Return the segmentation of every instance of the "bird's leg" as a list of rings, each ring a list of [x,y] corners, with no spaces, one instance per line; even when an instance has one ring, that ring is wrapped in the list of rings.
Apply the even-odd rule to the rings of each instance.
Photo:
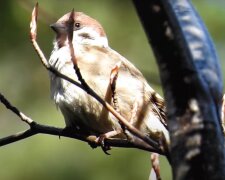
[[[111,93],[111,97],[113,104],[114,109],[120,113],[120,111],[117,97],[116,90],[116,83],[118,76],[119,69],[121,65],[121,62],[117,63],[115,67],[111,70],[110,79],[109,88],[110,86]]]
[[[119,112],[120,112],[117,98],[116,91],[116,82],[118,75],[119,70],[121,63],[120,61],[119,63],[117,63],[111,71],[109,84],[106,92],[104,100],[110,104],[113,103],[113,108]],[[105,139],[108,138],[112,137],[121,133],[124,132],[124,128],[125,129],[123,125],[121,125],[121,130],[114,130],[101,135],[97,138],[96,142],[100,143],[103,150],[106,154],[108,154],[107,151],[110,150],[110,147],[107,147],[104,142]],[[105,123],[105,119],[108,119],[109,114],[108,110],[106,110],[103,106],[100,117],[100,123]]]
[[[120,113],[120,110],[117,97],[116,88],[116,84],[118,76],[119,68],[121,66],[121,62],[117,63],[115,67],[112,69],[110,77],[110,84],[112,95],[113,106],[115,110],[117,110],[118,113]],[[134,117],[135,118],[137,114],[138,104],[135,98],[135,104],[134,102],[133,108],[131,112],[130,124],[131,123],[132,125],[134,121]],[[121,130],[116,132],[118,132],[118,134],[122,133],[125,134],[126,138],[129,139],[129,136],[126,131],[126,127],[122,124],[119,121],[121,128]]]
[[[135,117],[137,116],[138,104],[136,98],[135,99],[132,109],[131,113],[130,122],[132,125],[135,123]]]
[[[115,101],[115,94],[116,80],[118,76],[118,71],[121,63],[117,63],[113,69],[111,71],[109,83],[106,91],[104,99],[105,101],[106,102],[110,104],[112,103],[112,101],[112,99],[115,103],[112,104],[117,105],[113,107],[115,108],[113,109],[118,109],[118,107],[117,98]],[[101,113],[100,118],[99,120],[100,124],[103,124],[107,121],[104,121],[110,117],[108,117],[109,115],[109,111],[105,108],[103,106]]]
[[[116,130],[112,130],[114,131],[109,131],[109,132],[99,135],[99,137],[94,141],[98,144],[100,144],[102,149],[105,154],[110,155],[108,152],[111,148],[105,144],[105,139],[115,136],[121,133],[123,131]]]
[[[120,113],[120,109],[119,107],[117,95],[116,90],[116,84],[118,76],[119,69],[121,65],[121,62],[120,62],[118,63],[117,63],[115,67],[111,70],[110,79],[110,86],[112,94],[111,96],[113,104],[114,109],[119,113]],[[121,127],[123,131],[119,133],[123,133],[122,132],[126,135],[125,130],[126,130],[124,125],[119,122]]]

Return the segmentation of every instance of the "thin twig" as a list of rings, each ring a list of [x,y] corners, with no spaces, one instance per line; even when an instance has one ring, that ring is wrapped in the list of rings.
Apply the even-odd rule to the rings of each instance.
[[[37,36],[37,24],[38,6],[38,2],[32,12],[32,16],[30,26],[30,39],[34,48],[38,55],[42,63],[45,68],[59,77],[66,80],[80,88],[84,90],[85,90],[81,84],[70,78],[63,74],[62,74],[55,69],[51,66],[49,64],[45,56],[39,46],[36,40]]]
[[[70,50],[71,60],[73,63],[75,72],[77,76],[79,81],[82,85],[83,86],[85,91],[89,94],[92,95],[94,92],[89,86],[83,78],[81,74],[80,70],[78,66],[77,60],[75,56],[75,53],[72,41],[73,41],[73,29],[75,21],[74,22],[74,18],[75,12],[74,14],[74,9],[73,9],[70,15],[67,26],[68,26],[68,38],[69,46]]]
[[[22,132],[17,133],[6,137],[0,138],[0,146],[2,146],[13,143],[14,142],[22,140],[37,134],[46,134],[58,136],[62,137],[67,137],[76,139],[87,142],[97,147],[101,145],[101,144],[96,141],[97,137],[96,136],[92,136],[79,133],[75,131],[67,130],[67,129],[50,126],[39,124],[31,119],[32,118],[29,118],[17,108],[10,103],[1,93],[0,95],[0,102],[5,105],[6,108],[10,110],[17,115],[25,122],[30,125],[30,128]],[[130,142],[124,139],[117,139],[113,138],[115,139],[105,139],[105,144],[109,146],[119,147],[136,148],[152,152],[159,152],[147,144],[145,143],[138,143]]]
[[[30,137],[37,134],[47,134],[51,135],[67,137],[76,139],[84,141],[97,147],[101,145],[101,144],[96,141],[97,137],[92,135],[92,136],[86,134],[82,134],[81,132],[72,131],[67,129],[50,126],[39,124],[27,116],[14,106],[0,93],[0,102],[5,105],[5,107],[14,113],[22,120],[31,126],[30,127],[30,128],[22,132],[17,133],[6,137],[0,138],[0,146],[2,146]],[[119,147],[136,148],[152,152],[157,152],[163,154],[163,152],[159,152],[155,149],[145,143],[140,143],[130,142],[124,139],[118,139],[112,138],[114,139],[105,139],[105,144],[109,146]]]
[[[152,153],[151,156],[152,170],[151,168],[150,176],[149,180],[153,180],[153,179],[157,180],[161,180],[160,169],[159,158],[159,154],[155,153]]]
[[[6,108],[11,110],[13,112],[18,116],[19,116],[20,119],[26,123],[31,126],[32,125],[34,121],[30,118],[24,114],[19,111],[15,106],[11,105],[11,104],[0,92],[0,102],[5,105]]]
[[[36,133],[36,132],[31,129],[28,129],[22,132],[17,133],[6,137],[0,138],[0,147],[3,146],[13,143],[17,141],[19,141],[23,139],[25,139],[38,133]]]
[[[41,7],[43,8],[39,8],[39,20],[45,24],[50,24],[50,23],[55,21],[56,19],[54,15],[55,14],[53,14],[48,11],[47,11],[46,7]],[[33,9],[33,5],[34,5],[33,1],[27,0],[22,0],[18,1],[19,5],[27,12],[29,12]]]
[[[95,146],[96,147],[101,145],[96,141],[94,141],[98,138],[95,136],[90,136],[78,134],[77,132],[67,131],[63,128],[54,127],[52,126],[48,126],[36,123],[35,123],[33,127],[24,131],[11,135],[6,137],[0,138],[0,147],[28,138],[34,135],[41,134],[45,134],[63,137],[71,138],[87,142],[93,146],[91,147]],[[143,146],[143,144],[139,144],[130,142],[124,139],[119,139],[113,138],[115,139],[105,139],[105,144],[109,146],[116,147],[132,148],[136,148],[147,151],[151,152],[155,152],[155,149],[150,147],[151,146]]]

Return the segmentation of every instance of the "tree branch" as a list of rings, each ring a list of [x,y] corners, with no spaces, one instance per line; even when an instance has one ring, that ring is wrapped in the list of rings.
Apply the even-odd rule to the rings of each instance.
[[[101,144],[96,141],[97,137],[93,135],[83,134],[80,132],[74,131],[70,129],[61,128],[50,126],[39,124],[27,116],[14,106],[1,94],[0,95],[0,102],[5,105],[7,109],[11,110],[14,113],[23,121],[27,123],[30,127],[30,128],[22,132],[17,133],[6,137],[0,138],[0,146],[2,146],[18,141],[22,140],[37,134],[43,134],[54,135],[60,137],[67,137],[80,140],[86,142],[87,142],[93,147],[101,146]],[[165,154],[161,151],[158,151],[142,141],[135,141],[131,142],[124,139],[120,139],[112,138],[111,139],[107,139],[105,140],[105,144],[109,146],[117,147],[136,148],[152,152],[156,152],[158,153]]]
[[[26,123],[31,126],[33,122],[33,120],[28,117],[24,114],[19,111],[15,106],[11,105],[11,104],[0,92],[0,102],[5,105],[6,108],[11,110],[13,112],[18,116],[19,116],[20,119]]]
[[[25,139],[36,134],[35,132],[30,129],[27,129],[27,130],[11,135],[6,137],[0,138],[0,146],[2,146],[13,143],[17,141],[19,141],[23,139]]]

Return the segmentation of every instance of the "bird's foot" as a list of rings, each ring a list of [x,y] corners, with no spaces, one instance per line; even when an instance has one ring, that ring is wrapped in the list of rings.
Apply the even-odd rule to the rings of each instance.
[[[106,134],[108,133],[104,134],[101,134],[96,140],[97,143],[100,144],[101,147],[103,151],[106,155],[111,155],[107,152],[111,149],[111,147],[105,144],[105,139],[108,138]]]
[[[95,141],[98,145],[99,143],[102,149],[105,154],[110,155],[108,152],[111,148],[111,147],[105,144],[105,140],[108,138],[115,136],[121,133],[121,130],[112,130],[114,131],[110,131],[104,134],[99,135],[99,136]]]

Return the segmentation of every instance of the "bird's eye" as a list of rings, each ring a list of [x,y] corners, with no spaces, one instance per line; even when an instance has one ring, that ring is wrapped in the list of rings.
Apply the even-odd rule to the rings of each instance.
[[[75,23],[75,28],[80,28],[80,23]]]

